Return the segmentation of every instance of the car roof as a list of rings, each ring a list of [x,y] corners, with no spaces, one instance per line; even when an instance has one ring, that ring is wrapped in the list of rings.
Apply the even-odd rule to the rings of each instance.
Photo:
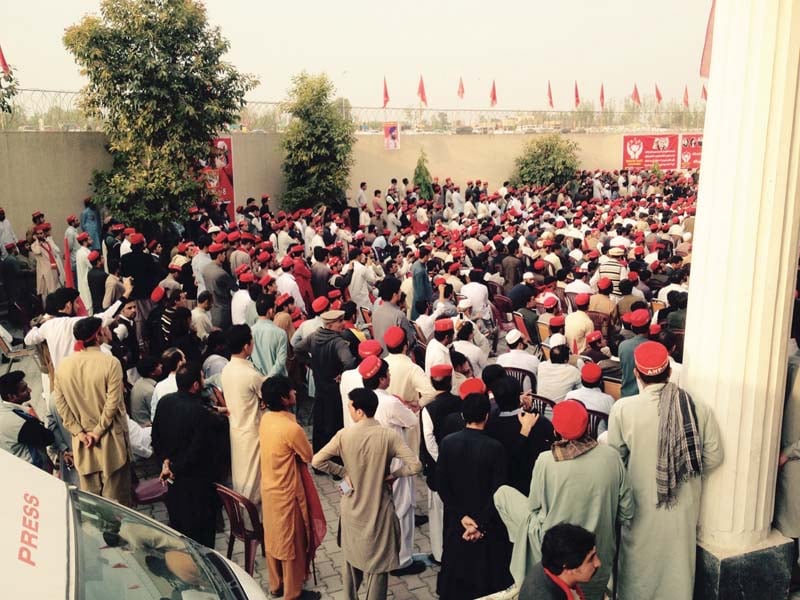
[[[0,473],[3,477],[0,498],[0,531],[4,532],[0,540],[0,564],[3,572],[2,596],[12,598],[45,598],[49,599],[68,598],[69,571],[70,567],[68,530],[71,519],[69,512],[69,492],[67,486],[60,480],[8,452],[0,450]]]

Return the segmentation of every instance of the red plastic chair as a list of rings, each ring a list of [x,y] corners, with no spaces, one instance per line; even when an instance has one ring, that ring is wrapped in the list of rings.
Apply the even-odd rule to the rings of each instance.
[[[224,507],[230,523],[230,536],[226,555],[229,560],[232,556],[234,542],[237,538],[245,543],[245,570],[249,575],[253,576],[256,549],[260,543],[262,550],[262,556],[265,556],[263,526],[256,506],[246,497],[218,483],[214,485],[218,495]],[[248,528],[248,522],[252,524],[252,528]]]

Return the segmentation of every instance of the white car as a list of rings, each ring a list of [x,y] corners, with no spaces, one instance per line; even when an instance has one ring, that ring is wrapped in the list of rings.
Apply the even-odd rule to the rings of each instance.
[[[158,600],[163,598],[187,600],[267,600],[264,591],[247,573],[224,557],[144,515],[98,496],[80,491],[7,452],[0,450],[0,468],[4,481],[0,504],[0,572],[2,576],[2,597],[50,600]]]

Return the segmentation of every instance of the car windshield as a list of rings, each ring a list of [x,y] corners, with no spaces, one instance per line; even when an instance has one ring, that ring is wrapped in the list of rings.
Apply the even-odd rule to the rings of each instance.
[[[135,599],[208,600],[224,597],[224,593],[217,588],[202,556],[193,548],[191,543],[133,511],[94,496],[75,490],[71,492],[74,508],[78,561],[77,600],[120,600]]]

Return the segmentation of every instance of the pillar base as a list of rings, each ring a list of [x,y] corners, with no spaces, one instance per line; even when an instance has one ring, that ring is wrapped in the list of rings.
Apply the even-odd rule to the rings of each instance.
[[[766,540],[760,544],[743,552],[730,553],[698,544],[694,600],[761,600],[768,598],[775,600],[788,598],[794,551],[794,541],[781,535],[778,531],[773,530]]]

